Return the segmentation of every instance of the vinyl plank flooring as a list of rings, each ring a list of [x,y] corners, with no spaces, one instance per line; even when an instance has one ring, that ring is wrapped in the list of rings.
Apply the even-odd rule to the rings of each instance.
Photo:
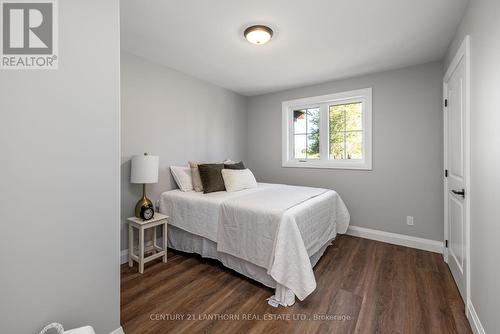
[[[349,236],[339,236],[327,250],[314,269],[318,287],[307,299],[287,308],[272,308],[264,300],[273,294],[273,290],[225,268],[218,261],[203,259],[198,256],[169,250],[168,264],[158,260],[147,264],[143,275],[138,274],[137,267],[129,268],[126,263],[121,270],[121,323],[126,334],[174,333],[375,333],[472,333],[464,312],[465,308],[449,270],[439,254],[422,251]]]

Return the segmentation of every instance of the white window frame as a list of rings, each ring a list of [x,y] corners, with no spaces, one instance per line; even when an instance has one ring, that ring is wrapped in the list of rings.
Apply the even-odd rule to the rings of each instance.
[[[372,88],[361,89],[313,97],[297,99],[282,102],[282,167],[320,168],[372,170]],[[332,104],[339,104],[356,103],[361,102],[362,106],[363,142],[363,159],[349,159],[329,160],[329,113],[328,106]],[[320,108],[320,159],[294,159],[293,140],[293,111],[298,109],[315,108]]]

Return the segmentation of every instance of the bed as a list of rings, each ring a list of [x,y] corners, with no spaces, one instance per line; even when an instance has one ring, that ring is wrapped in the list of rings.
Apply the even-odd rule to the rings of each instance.
[[[273,306],[289,306],[294,304],[296,298],[303,300],[316,289],[316,283],[313,268],[337,234],[346,232],[350,217],[347,209],[341,198],[335,191],[327,189],[263,183],[258,183],[257,188],[233,192],[224,191],[205,194],[199,192],[174,190],[164,192],[160,199],[160,212],[170,216],[168,234],[168,246],[179,251],[199,254],[204,257],[220,260],[223,265],[267,286],[275,289],[275,294],[268,299],[268,303]]]

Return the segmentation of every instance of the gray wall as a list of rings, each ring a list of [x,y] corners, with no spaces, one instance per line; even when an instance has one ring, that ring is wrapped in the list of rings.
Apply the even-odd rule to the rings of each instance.
[[[140,185],[129,183],[130,173],[130,156],[147,152],[160,157],[159,183],[148,186],[148,196],[154,203],[163,191],[177,187],[170,173],[169,165],[187,165],[188,160],[209,161],[219,161],[229,158],[235,160],[244,159],[246,155],[246,99],[242,96],[209,83],[197,79],[122,51],[121,97],[122,107],[122,224],[121,242],[122,249],[128,248],[125,222],[127,217],[133,216],[135,204],[140,197],[142,189]]]
[[[119,0],[65,0],[59,2],[59,69],[51,71],[40,70],[26,71],[0,71],[0,210],[2,214],[0,238],[0,333],[38,333],[44,325],[57,320],[68,329],[88,324],[93,325],[98,333],[108,333],[119,327],[119,119]]]
[[[344,200],[351,214],[351,225],[437,240],[443,239],[442,159],[442,67],[440,63],[432,63],[413,67],[295,89],[249,98],[248,123],[248,165],[254,172],[259,181],[332,188],[336,190]],[[357,89],[373,87],[373,171],[327,169],[281,168],[281,101]],[[415,216],[415,226],[406,226],[406,215]]]
[[[498,237],[500,233],[499,219],[500,215],[500,169],[500,135],[498,128],[500,121],[500,73],[499,69],[500,59],[500,2],[496,0],[472,0],[448,51],[445,63],[448,66],[466,35],[470,34],[471,42],[471,176],[469,193],[471,197],[471,228],[470,233],[471,243],[470,247],[471,257],[471,301],[487,333],[496,333],[500,328],[500,319],[498,315],[498,305],[500,298],[500,268],[498,258]]]

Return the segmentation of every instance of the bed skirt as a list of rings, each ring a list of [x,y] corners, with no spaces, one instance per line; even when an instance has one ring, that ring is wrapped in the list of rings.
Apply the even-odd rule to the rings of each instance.
[[[195,253],[207,258],[218,260],[225,266],[268,287],[275,289],[275,295],[268,298],[268,303],[272,306],[290,306],[294,304],[295,300],[295,296],[291,290],[279,284],[267,273],[267,269],[225,253],[218,252],[216,243],[208,239],[191,233],[171,225],[168,225],[168,247],[188,253]],[[320,248],[317,252],[310,256],[311,265],[314,267],[333,240],[333,238]]]

